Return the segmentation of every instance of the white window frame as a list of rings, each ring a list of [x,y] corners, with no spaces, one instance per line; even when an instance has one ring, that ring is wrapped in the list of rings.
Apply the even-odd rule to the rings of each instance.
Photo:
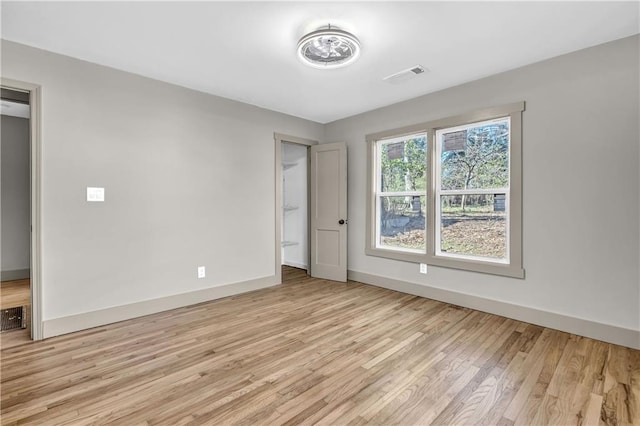
[[[424,250],[404,248],[400,247],[384,246],[380,244],[380,227],[376,225],[381,223],[381,212],[379,207],[383,197],[403,197],[424,196],[426,201],[427,193],[427,188],[423,191],[412,191],[386,192],[382,191],[382,181],[381,177],[382,163],[381,153],[383,145],[386,145],[405,141],[416,138],[424,137],[428,139],[425,132],[391,138],[381,139],[375,142],[375,153],[376,163],[374,175],[375,183],[374,195],[376,206],[375,210],[376,214],[375,223],[376,223],[375,230],[376,234],[375,239],[375,243],[376,249],[385,250],[392,250],[402,252],[420,254],[426,254],[426,240]],[[426,239],[426,229],[425,231],[425,241]]]
[[[522,260],[522,113],[525,107],[524,101],[485,109],[469,113],[367,135],[367,220],[365,253],[369,255],[404,261],[484,273],[520,278],[525,278]],[[496,193],[505,193],[505,205],[507,209],[507,245],[508,261],[503,261],[482,257],[445,253],[439,250],[439,240],[440,214],[436,206],[442,193],[439,189],[440,171],[440,160],[437,136],[438,132],[498,119],[503,119],[507,117],[510,121],[509,160],[509,188],[496,189]],[[426,253],[416,253],[401,249],[378,246],[378,230],[379,208],[376,204],[378,200],[376,188],[378,181],[377,175],[379,168],[377,151],[378,141],[395,139],[402,140],[417,134],[427,134],[427,170],[426,174],[427,184],[426,235]],[[490,193],[495,189],[482,189],[476,191],[483,194]]]
[[[432,143],[424,125],[415,126],[408,126],[402,129],[396,129],[367,136],[368,149],[367,154],[367,186],[367,204],[366,227],[367,243],[365,247],[365,253],[369,255],[410,262],[423,263],[427,252],[378,245],[379,233],[378,225],[380,217],[379,207],[375,204],[383,194],[379,194],[380,183],[379,174],[381,160],[378,154],[379,142],[402,141],[417,135],[427,135],[427,166],[429,162],[429,144]],[[426,196],[428,209],[429,185],[427,184]],[[425,178],[429,179],[429,169],[427,169]],[[425,236],[428,241],[428,231]]]
[[[457,190],[442,190],[442,176],[442,144],[441,142],[443,134],[465,130],[484,125],[499,122],[508,121],[511,129],[511,121],[509,116],[508,116],[450,127],[445,127],[435,130],[434,141],[435,158],[434,173],[434,200],[435,212],[434,219],[435,255],[455,259],[462,259],[485,262],[505,264],[509,264],[510,260],[510,246],[509,242],[510,226],[510,194],[509,187],[502,187],[475,189]],[[440,200],[442,196],[453,195],[484,195],[487,194],[505,194],[506,228],[506,259],[493,259],[485,257],[455,253],[450,253],[441,251],[441,228],[442,212]],[[507,171],[510,185],[511,169],[511,165],[509,162]],[[508,156],[510,159],[511,143],[511,137],[509,137]]]

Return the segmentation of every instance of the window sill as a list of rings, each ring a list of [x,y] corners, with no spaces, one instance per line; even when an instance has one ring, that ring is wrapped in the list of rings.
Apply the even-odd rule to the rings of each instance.
[[[525,272],[523,268],[508,264],[469,260],[462,260],[437,256],[427,256],[425,263],[429,265],[482,273],[509,277],[523,279],[525,278]]]
[[[405,252],[401,251],[367,247],[365,250],[365,255],[372,256],[414,263],[425,263],[425,258],[426,254],[422,253],[417,253]]]

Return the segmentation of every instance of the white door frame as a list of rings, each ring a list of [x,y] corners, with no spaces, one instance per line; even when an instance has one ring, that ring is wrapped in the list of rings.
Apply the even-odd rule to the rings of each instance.
[[[318,141],[277,133],[274,133],[275,149],[275,275],[277,284],[282,284],[282,256],[281,256],[282,242],[282,163],[281,153],[282,147],[282,143],[290,143],[302,145],[308,147],[318,144]]]
[[[31,304],[31,339],[36,340],[43,340],[41,266],[42,262],[41,249],[41,86],[34,84],[1,77],[0,84],[3,88],[29,92],[30,120],[30,189],[31,204],[30,209],[31,223],[30,268]]]

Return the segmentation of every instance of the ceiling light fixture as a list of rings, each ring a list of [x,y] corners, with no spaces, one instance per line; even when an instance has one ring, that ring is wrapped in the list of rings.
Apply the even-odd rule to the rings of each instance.
[[[360,53],[360,45],[359,41],[353,34],[328,25],[328,26],[309,33],[301,38],[298,43],[297,50],[298,56],[304,63],[313,67],[322,69],[343,67],[355,61],[358,57]]]

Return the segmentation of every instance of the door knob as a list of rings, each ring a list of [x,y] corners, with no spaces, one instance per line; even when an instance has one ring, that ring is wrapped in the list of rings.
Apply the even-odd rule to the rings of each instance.
[[[338,221],[339,225],[343,225],[347,222],[343,219],[341,219]]]

